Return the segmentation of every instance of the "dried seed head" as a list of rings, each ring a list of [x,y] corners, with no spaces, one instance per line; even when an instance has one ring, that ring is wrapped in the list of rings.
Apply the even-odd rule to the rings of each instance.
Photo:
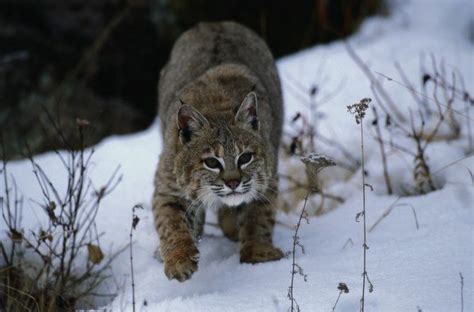
[[[53,237],[51,233],[49,231],[45,231],[42,229],[40,229],[39,235],[39,239],[44,242],[44,241],[49,240],[47,241],[51,242],[53,241]]]
[[[330,166],[334,166],[337,164],[333,160],[326,156],[320,154],[312,153],[308,155],[300,158],[303,163],[305,164],[306,168],[306,173],[308,182],[308,186],[310,190],[316,191],[318,189],[318,185],[316,177],[319,172],[323,169]]]
[[[132,228],[135,229],[138,224],[140,220],[138,216],[134,215],[132,221]]]
[[[430,80],[431,80],[431,76],[428,74],[424,74],[422,77],[422,83],[424,87],[426,83]]]
[[[345,293],[349,293],[349,289],[347,285],[345,283],[341,282],[340,282],[337,288],[339,290]]]
[[[356,123],[359,124],[365,116],[366,110],[368,109],[369,105],[369,104],[372,100],[369,98],[362,98],[359,103],[352,104],[347,106],[347,111],[352,114],[355,115]]]
[[[308,155],[307,156],[301,157],[301,161],[307,166],[311,166],[317,168],[317,172],[324,168],[327,167],[331,166],[335,166],[336,164],[332,159],[322,154],[312,153]]]
[[[138,209],[143,209],[143,208],[142,204],[137,204],[132,207],[133,216],[132,214],[132,228],[135,229],[138,224],[140,220],[140,218],[136,215],[135,211]]]

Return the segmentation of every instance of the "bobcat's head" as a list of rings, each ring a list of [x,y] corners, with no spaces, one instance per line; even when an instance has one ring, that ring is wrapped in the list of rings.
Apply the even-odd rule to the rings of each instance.
[[[177,125],[179,133],[179,139],[182,145],[174,161],[174,170],[178,178],[178,185],[185,190],[186,196],[196,204],[202,204],[208,207],[224,205],[237,206],[257,200],[265,200],[264,194],[270,184],[272,163],[268,159],[267,151],[269,142],[265,142],[259,134],[260,125],[259,124],[257,98],[255,92],[250,92],[239,106],[232,112],[214,112],[206,114],[206,117],[193,107],[185,104],[180,107],[177,118]]]

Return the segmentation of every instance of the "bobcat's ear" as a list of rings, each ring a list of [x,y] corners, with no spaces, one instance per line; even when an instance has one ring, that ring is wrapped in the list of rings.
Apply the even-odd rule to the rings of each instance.
[[[252,91],[252,92],[248,93],[244,100],[242,102],[235,116],[235,122],[242,123],[246,126],[255,131],[258,131],[259,128],[258,113],[257,97],[256,93]]]
[[[189,142],[194,134],[205,126],[209,126],[208,120],[197,110],[191,106],[186,104],[182,104],[178,111],[177,118],[177,126],[179,131],[179,135],[180,139],[183,144]]]

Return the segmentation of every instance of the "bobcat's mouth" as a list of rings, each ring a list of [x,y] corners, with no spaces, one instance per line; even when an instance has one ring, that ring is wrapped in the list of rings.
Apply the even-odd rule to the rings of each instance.
[[[228,206],[238,206],[245,202],[248,202],[251,197],[250,195],[249,197],[249,190],[240,192],[233,191],[224,195],[218,195],[220,199],[221,202]]]
[[[224,198],[226,196],[236,195],[240,195],[248,193],[250,191],[246,190],[248,191],[237,192],[239,191],[232,191],[229,193],[225,195],[224,194]]]

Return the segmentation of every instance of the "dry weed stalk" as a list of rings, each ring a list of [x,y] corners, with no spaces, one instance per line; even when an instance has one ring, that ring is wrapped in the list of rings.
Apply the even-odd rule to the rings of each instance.
[[[335,312],[336,308],[340,298],[343,293],[349,293],[349,289],[345,283],[341,282],[338,285],[337,289],[339,290],[338,296],[333,306],[332,311],[333,312]]]
[[[413,213],[416,229],[419,230],[419,224],[415,208],[413,205],[406,203],[399,203],[397,202],[401,199],[401,195],[391,204],[375,222],[369,227],[368,231],[369,233],[373,231],[376,227],[384,219],[397,207],[410,207]]]
[[[292,255],[292,261],[291,280],[287,295],[291,303],[289,310],[291,312],[297,311],[298,312],[301,310],[294,296],[294,280],[296,273],[302,276],[305,282],[307,281],[307,276],[304,272],[302,267],[296,262],[296,249],[298,245],[304,255],[305,251],[304,246],[300,243],[298,233],[300,228],[301,222],[304,219],[309,224],[309,220],[306,211],[305,211],[309,193],[308,193],[304,200],[304,204],[299,217],[298,221],[295,228],[295,232],[293,236]]]
[[[306,211],[307,200],[310,194],[309,190],[305,197],[303,206],[297,223],[295,227],[295,232],[293,236],[292,253],[292,265],[290,286],[289,286],[287,295],[291,303],[289,310],[290,312],[299,311],[301,310],[294,296],[294,278],[297,273],[302,276],[306,283],[307,277],[303,269],[296,261],[296,250],[298,246],[302,253],[306,253],[304,247],[301,243],[298,234],[303,219],[309,224],[309,220]],[[301,160],[305,165],[309,173],[315,176],[322,170],[327,167],[335,165],[335,162],[326,156],[313,153],[301,158]]]
[[[374,116],[374,121],[373,119],[372,124],[375,128],[376,132],[376,139],[379,145],[382,160],[383,172],[384,179],[387,190],[387,194],[391,195],[392,193],[393,195],[393,189],[392,184],[388,170],[387,157],[385,149],[385,146],[380,127],[380,122],[379,118],[378,113],[375,106],[372,106],[372,108]]]
[[[464,278],[462,272],[459,272],[460,280],[460,285],[461,287],[460,291],[461,301],[461,312],[464,312]]]
[[[131,276],[132,296],[132,308],[133,312],[137,311],[136,310],[135,288],[134,268],[133,253],[133,230],[135,230],[140,220],[137,214],[136,215],[136,210],[141,209],[144,207],[140,204],[138,204],[132,207],[132,220],[129,237],[129,241],[130,263]]]
[[[348,112],[354,115],[356,123],[360,125],[361,156],[361,164],[362,186],[363,210],[356,215],[356,222],[362,215],[363,221],[363,269],[362,276],[363,280],[362,287],[362,293],[360,301],[360,311],[363,312],[365,307],[365,286],[367,281],[369,288],[369,292],[373,292],[373,285],[370,281],[367,271],[367,251],[369,248],[367,244],[366,212],[366,195],[365,191],[366,187],[370,187],[372,190],[372,186],[371,186],[365,182],[365,167],[364,144],[364,133],[363,120],[365,116],[367,110],[371,101],[372,100],[368,98],[364,98],[358,103],[347,106]]]
[[[72,146],[68,140],[62,143],[69,148],[65,154],[55,150],[59,162],[66,174],[65,191],[43,168],[32,155],[28,148],[28,155],[37,184],[41,191],[42,197],[41,201],[33,201],[44,212],[47,222],[42,222],[41,227],[37,229],[21,229],[22,201],[18,199],[17,187],[12,176],[13,188],[9,183],[5,153],[2,148],[5,201],[2,207],[2,215],[10,237],[10,242],[1,242],[0,247],[4,265],[0,273],[3,278],[2,287],[16,290],[7,292],[2,301],[6,310],[10,310],[18,302],[22,302],[26,311],[36,306],[41,311],[73,310],[81,299],[83,305],[92,297],[112,297],[113,294],[95,293],[96,288],[107,278],[106,270],[117,254],[106,257],[101,249],[99,239],[101,235],[98,231],[95,221],[101,201],[119,184],[118,168],[101,188],[95,189],[88,176],[93,150],[87,152],[84,148],[84,132],[89,125],[87,120],[76,119],[79,146]],[[59,138],[66,140],[59,123],[51,119],[51,125],[57,132]],[[84,266],[81,258],[84,254],[88,255]],[[15,194],[15,199],[11,198],[10,193],[12,188]]]

